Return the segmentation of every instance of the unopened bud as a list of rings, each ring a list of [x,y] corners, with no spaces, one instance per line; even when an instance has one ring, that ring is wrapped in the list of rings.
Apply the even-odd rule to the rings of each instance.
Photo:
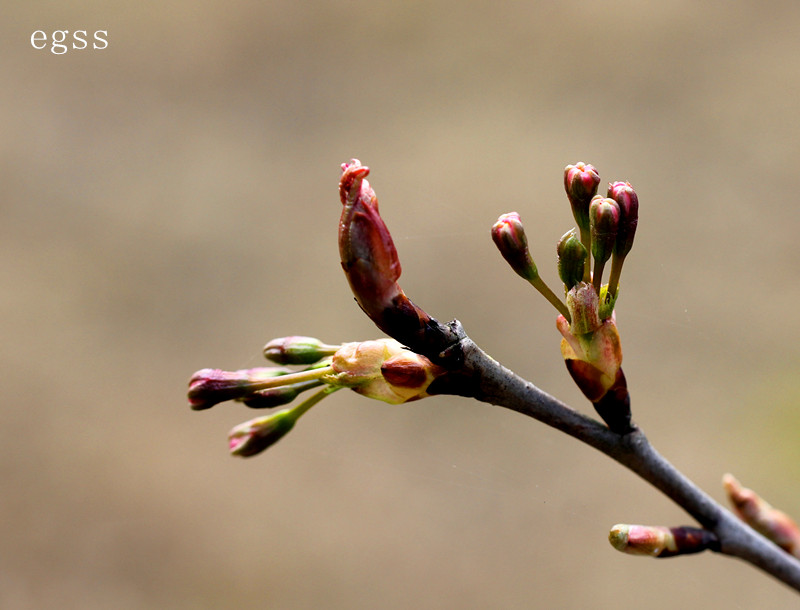
[[[563,315],[569,318],[570,314],[564,304],[552,291],[541,278],[530,254],[526,237],[520,217],[515,211],[500,216],[491,231],[493,240],[502,255],[516,273],[528,281]]]
[[[264,348],[263,352],[265,357],[275,363],[285,365],[299,365],[312,364],[325,357],[333,354],[341,345],[328,345],[316,338],[301,336],[290,336],[271,340]]]
[[[609,540],[613,547],[623,553],[663,558],[697,553],[707,550],[719,551],[720,547],[717,537],[711,532],[707,530],[687,526],[670,528],[661,526],[654,526],[618,524],[610,529]]]
[[[730,474],[725,474],[723,478],[723,485],[738,516],[746,523],[772,541],[787,552],[800,559],[800,529],[795,521],[784,512],[774,508],[754,491],[742,486],[739,481]]]
[[[617,235],[613,251],[612,264],[608,286],[608,291],[612,298],[616,296],[624,260],[632,247],[638,222],[638,197],[629,183],[625,182],[614,182],[609,185],[608,197],[616,201],[619,206],[620,217]]]
[[[520,216],[515,211],[500,216],[491,231],[493,241],[503,257],[517,274],[530,282],[538,277],[538,272],[529,252],[527,240]]]
[[[611,256],[616,241],[620,215],[619,205],[613,199],[597,196],[592,199],[590,207],[591,240],[592,254],[594,261],[594,270],[593,283],[596,293],[600,293],[603,269],[606,262]]]
[[[623,257],[627,255],[632,247],[638,222],[638,197],[634,190],[628,182],[614,182],[609,185],[607,196],[618,203],[620,216],[618,232],[614,250],[617,255]]]
[[[319,391],[302,403],[292,408],[277,412],[270,415],[253,419],[236,426],[229,432],[229,450],[232,455],[240,457],[250,457],[260,453],[274,444],[286,435],[294,426],[297,420],[313,406],[337,388],[326,388]]]
[[[234,427],[229,434],[229,450],[232,455],[240,457],[251,457],[263,451],[275,443],[288,433],[294,426],[296,419],[293,415],[293,410],[290,409],[248,421]]]
[[[574,165],[566,166],[564,174],[564,182],[566,193],[571,205],[574,217],[583,238],[584,231],[588,233],[590,227],[589,218],[589,210],[590,202],[597,192],[600,179],[599,173],[593,166],[579,161]]]
[[[568,290],[572,289],[579,282],[583,281],[588,254],[586,249],[577,236],[575,229],[572,229],[562,236],[557,245],[558,265],[558,270],[559,276]]]
[[[204,410],[224,401],[239,399],[257,390],[261,382],[288,374],[291,370],[279,367],[257,367],[257,368],[232,371],[225,371],[218,369],[202,369],[193,374],[189,382],[188,396],[190,407],[194,410]]]

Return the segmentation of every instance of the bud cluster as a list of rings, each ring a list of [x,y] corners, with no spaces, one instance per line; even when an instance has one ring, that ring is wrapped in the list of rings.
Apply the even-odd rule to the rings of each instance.
[[[564,234],[557,244],[558,275],[564,286],[565,301],[561,300],[543,281],[529,251],[527,238],[519,214],[513,212],[502,215],[492,228],[492,237],[502,255],[515,272],[531,283],[558,311],[557,328],[563,336],[561,350],[570,374],[610,428],[620,433],[631,431],[629,396],[621,368],[622,354],[614,313],[623,261],[632,247],[638,220],[638,197],[629,182],[611,182],[605,197],[597,194],[601,176],[592,165],[580,162],[566,167],[564,173],[565,189],[577,227]],[[610,259],[611,265],[608,283],[602,284],[603,273]]]
[[[364,396],[392,404],[400,404],[428,396],[427,390],[432,381],[443,374],[444,370],[425,357],[410,351],[393,339],[387,339],[331,345],[310,337],[292,336],[272,340],[264,347],[264,356],[278,366],[259,367],[234,371],[203,369],[196,372],[189,381],[188,399],[192,410],[205,410],[221,402],[232,400],[241,402],[252,408],[272,408],[290,403],[301,393],[314,388],[320,388],[316,393],[296,406],[246,422],[232,429],[229,435],[229,448],[233,455],[248,457],[261,452],[276,442],[291,430],[299,417],[330,393],[342,388],[348,388]],[[300,365],[300,370],[291,369],[286,365]]]

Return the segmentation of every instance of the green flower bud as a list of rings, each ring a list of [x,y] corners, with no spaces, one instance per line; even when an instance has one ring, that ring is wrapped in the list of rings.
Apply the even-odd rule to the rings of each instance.
[[[558,270],[559,276],[568,290],[572,289],[577,284],[583,280],[587,256],[587,250],[578,238],[574,228],[565,234],[560,240],[557,246],[558,264]]]
[[[278,364],[287,365],[297,365],[312,364],[325,357],[332,355],[341,345],[328,345],[316,338],[300,336],[290,336],[271,340],[263,349],[264,357]]]

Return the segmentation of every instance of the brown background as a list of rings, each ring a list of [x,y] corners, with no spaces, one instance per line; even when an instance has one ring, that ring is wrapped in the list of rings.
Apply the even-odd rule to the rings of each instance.
[[[338,164],[355,156],[367,164],[403,261],[405,292],[439,319],[460,318],[473,338],[505,364],[583,410],[590,411],[563,368],[552,307],[513,274],[492,247],[488,229],[502,211],[521,212],[542,275],[555,286],[554,244],[573,223],[560,183],[563,165],[580,160],[594,163],[605,180],[628,179],[641,195],[640,230],[625,270],[618,314],[636,420],[665,455],[719,500],[721,474],[730,471],[779,506],[799,516],[798,301],[800,6],[795,2],[322,2],[7,2],[0,20],[1,279],[0,604],[3,608],[559,608],[785,608],[797,603],[796,595],[743,563],[709,554],[660,562],[616,554],[605,539],[613,523],[691,524],[677,507],[598,453],[519,415],[464,399],[438,398],[396,408],[341,391],[306,416],[291,435],[266,454],[246,462],[227,457],[226,432],[255,413],[234,404],[195,414],[185,405],[186,380],[199,367],[257,367],[262,346],[270,337],[305,333],[334,343],[380,336],[353,303],[338,265],[336,242]],[[36,30],[108,30],[108,48],[55,54],[31,48],[29,35]]]

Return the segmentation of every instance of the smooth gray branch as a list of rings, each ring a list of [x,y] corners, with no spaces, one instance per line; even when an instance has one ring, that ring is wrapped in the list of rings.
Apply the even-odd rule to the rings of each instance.
[[[504,407],[534,418],[567,434],[595,448],[635,473],[666,495],[720,540],[720,553],[743,559],[800,592],[800,561],[756,532],[694,484],[653,448],[642,431],[635,427],[632,433],[619,435],[597,421],[575,410],[504,367],[484,352],[467,337],[463,336],[460,345],[465,375],[471,382],[470,395],[481,401]]]

